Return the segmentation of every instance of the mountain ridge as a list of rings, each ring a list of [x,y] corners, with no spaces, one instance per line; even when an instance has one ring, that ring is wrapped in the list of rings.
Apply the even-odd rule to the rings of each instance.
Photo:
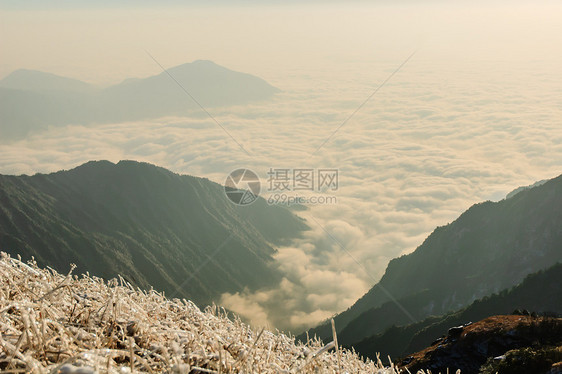
[[[103,88],[99,88],[78,80],[38,71],[21,69],[10,74],[0,81],[0,136],[5,139],[18,139],[36,131],[44,130],[49,126],[58,126],[72,124],[95,124],[158,118],[175,115],[188,115],[194,111],[200,111],[200,105],[206,108],[213,108],[247,104],[268,99],[281,91],[260,78],[246,73],[234,71],[207,60],[197,60],[191,63],[185,63],[147,77],[126,79],[120,83]]]
[[[562,263],[559,262],[545,270],[530,274],[518,285],[475,301],[468,306],[459,310],[439,316],[430,316],[417,323],[392,326],[382,333],[359,341],[352,342],[342,334],[342,344],[349,347],[351,346],[362,355],[372,359],[376,357],[375,352],[381,353],[381,357],[391,356],[394,361],[400,358],[422,350],[442,336],[446,336],[448,331],[451,327],[463,325],[495,315],[505,315],[518,310],[524,310],[551,315],[562,315],[562,299],[559,292],[562,288]],[[369,320],[368,315],[363,315],[365,321]]]
[[[47,91],[65,91],[87,93],[95,91],[96,87],[80,80],[42,71],[30,69],[17,69],[0,80],[0,87],[19,90],[25,90],[38,92]]]
[[[20,254],[25,258],[35,257],[39,263],[63,271],[69,262],[75,262],[80,270],[108,278],[121,274],[132,283],[143,288],[153,288],[190,298],[199,303],[209,303],[225,292],[233,292],[276,284],[281,278],[272,261],[276,245],[297,236],[308,228],[303,220],[282,207],[269,206],[262,198],[247,207],[234,206],[225,196],[223,187],[206,179],[172,173],[168,170],[145,163],[122,161],[116,164],[106,161],[86,163],[70,170],[31,176],[0,176],[0,248],[13,255]]]
[[[414,252],[390,261],[380,282],[372,288],[351,307],[334,317],[339,335],[348,324],[362,313],[392,300],[379,288],[379,284],[399,302],[404,298],[413,296],[424,290],[430,290],[434,296],[418,304],[417,319],[433,314],[438,315],[461,308],[480,298],[513,286],[522,281],[526,275],[541,270],[562,259],[562,254],[559,249],[562,245],[562,176],[558,176],[539,186],[521,191],[512,197],[498,202],[486,202],[475,204],[450,224],[436,228]],[[308,331],[308,335],[328,339],[331,335],[331,324],[325,323]],[[389,326],[383,321],[376,321],[370,329],[359,331],[365,338],[370,334],[383,331]],[[298,337],[303,340],[304,335]]]

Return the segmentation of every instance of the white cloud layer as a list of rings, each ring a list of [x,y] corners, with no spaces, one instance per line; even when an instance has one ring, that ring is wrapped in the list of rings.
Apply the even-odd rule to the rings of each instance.
[[[46,172],[73,167],[92,159],[148,161],[180,173],[204,176],[222,184],[231,170],[246,166],[265,178],[268,168],[339,168],[340,180],[336,204],[314,206],[303,214],[312,229],[292,245],[278,250],[277,264],[286,276],[277,288],[223,295],[223,305],[246,316],[256,324],[296,330],[312,325],[348,307],[380,278],[390,258],[413,251],[436,226],[449,223],[472,204],[487,199],[499,199],[516,187],[562,174],[562,108],[560,104],[562,77],[559,72],[561,34],[552,32],[560,25],[545,15],[544,22],[529,22],[526,31],[514,26],[527,15],[514,6],[511,20],[478,14],[473,25],[465,13],[460,26],[453,27],[450,18],[443,17],[436,28],[451,27],[453,32],[433,34],[423,49],[316,154],[311,154],[409,54],[402,34],[397,38],[401,51],[387,47],[380,59],[373,56],[381,44],[373,44],[375,52],[367,50],[368,44],[354,38],[355,55],[333,53],[330,64],[311,67],[294,63],[267,71],[262,76],[283,90],[274,100],[253,105],[211,110],[212,114],[253,155],[249,157],[211,120],[202,114],[192,118],[172,118],[95,126],[78,125],[50,129],[17,142],[0,142],[0,173],[11,174]],[[377,40],[385,46],[390,43],[382,36],[366,36],[362,41]],[[358,38],[368,27],[364,19],[358,19]],[[480,28],[491,23],[497,26],[489,36]],[[401,20],[402,24],[412,20],[411,15]],[[258,61],[268,61],[264,53]]]

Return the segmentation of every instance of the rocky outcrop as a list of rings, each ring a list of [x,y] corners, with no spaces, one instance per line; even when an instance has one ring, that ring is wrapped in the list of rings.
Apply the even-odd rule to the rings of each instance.
[[[538,317],[522,315],[503,315],[490,317],[478,322],[451,328],[447,335],[437,340],[429,347],[402,360],[399,366],[413,373],[421,369],[428,370],[434,373],[454,372],[459,368],[463,374],[480,373],[554,373],[560,369],[562,342],[562,318]]]

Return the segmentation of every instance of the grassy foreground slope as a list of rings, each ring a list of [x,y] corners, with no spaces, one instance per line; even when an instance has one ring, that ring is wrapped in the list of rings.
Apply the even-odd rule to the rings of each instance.
[[[367,373],[392,374],[397,372],[374,363],[361,361],[357,355],[347,350],[328,350],[333,345],[322,346],[319,341],[310,341],[307,345],[295,344],[294,338],[264,330],[254,330],[236,318],[229,319],[223,309],[210,307],[202,311],[190,301],[166,298],[160,293],[135,289],[123,279],[108,281],[86,276],[62,275],[52,270],[38,268],[34,263],[25,264],[2,253],[0,260],[0,371],[11,372],[92,374],[97,373],[153,373],[158,372],[181,373]]]

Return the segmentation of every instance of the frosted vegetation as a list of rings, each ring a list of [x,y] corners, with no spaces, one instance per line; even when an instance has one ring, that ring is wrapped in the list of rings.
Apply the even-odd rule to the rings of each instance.
[[[355,352],[344,349],[335,349],[337,343],[332,342],[325,344],[318,340],[309,340],[308,344],[296,343],[294,338],[279,332],[253,329],[236,317],[229,316],[224,309],[213,306],[202,311],[189,300],[168,299],[161,293],[136,289],[121,278],[108,281],[88,275],[59,274],[52,269],[41,269],[33,261],[26,264],[3,253],[0,260],[0,370],[7,372],[64,373],[119,373],[142,372],[203,373],[399,373],[395,368],[384,368],[381,362],[363,361]]]

